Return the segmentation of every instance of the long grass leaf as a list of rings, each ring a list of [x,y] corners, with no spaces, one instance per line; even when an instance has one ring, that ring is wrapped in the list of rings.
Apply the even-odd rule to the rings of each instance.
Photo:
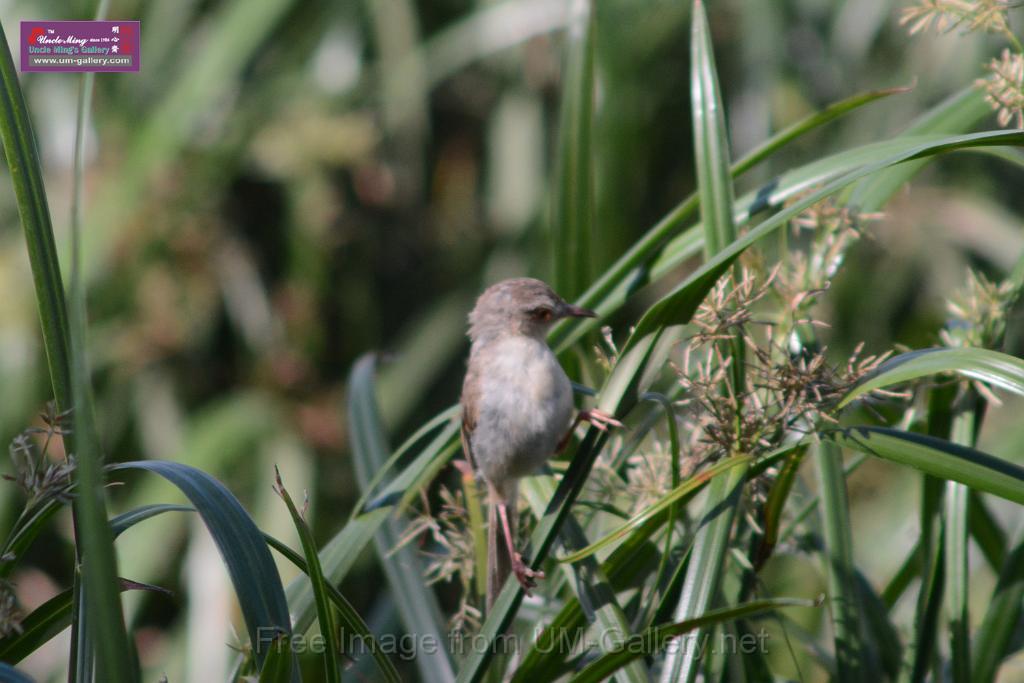
[[[194,512],[195,508],[186,505],[172,504],[151,504],[123,513],[110,520],[111,533],[115,538],[135,525],[141,522],[166,512],[176,511],[187,512]]]
[[[974,449],[930,436],[882,427],[859,426],[828,433],[827,437],[844,447],[851,448],[903,465],[912,467],[940,479],[957,481],[978,490],[997,495],[1024,505],[1024,468]]]
[[[306,572],[310,579],[314,592],[317,615],[321,633],[326,642],[323,653],[324,669],[324,680],[330,683],[339,683],[341,679],[340,667],[337,657],[342,635],[338,630],[334,612],[330,602],[314,539],[304,517],[296,507],[290,495],[283,485],[279,470],[275,467],[275,490],[284,502],[298,534],[306,564]]]
[[[570,6],[570,17],[565,39],[566,61],[558,144],[557,185],[551,215],[551,245],[553,252],[554,274],[553,283],[557,292],[570,300],[582,293],[590,279],[594,225],[593,113],[594,97],[595,22],[591,0],[573,0]]]
[[[374,538],[378,554],[398,609],[408,632],[440,644],[446,643],[443,616],[435,595],[424,579],[425,569],[412,548],[406,546],[396,550],[400,543],[401,529],[395,520],[387,520],[377,530]],[[371,482],[372,474],[386,462],[390,453],[377,406],[374,385],[376,359],[374,354],[367,354],[357,360],[349,376],[347,412],[356,478],[364,492]],[[416,660],[420,674],[424,681],[441,683],[455,679],[454,669],[445,647],[423,648]]]
[[[3,45],[0,49],[0,78],[3,82],[0,94],[0,132],[27,245],[44,345],[54,395],[60,412],[72,409],[71,357],[68,316],[64,296],[64,290],[37,148],[31,121],[5,35],[0,29]]]
[[[292,669],[297,663],[292,653],[293,648],[290,635],[282,633],[273,639],[265,649],[266,655],[259,677],[259,683],[288,683],[293,680],[293,675],[298,673]]]
[[[825,546],[823,553],[828,584],[828,603],[832,618],[837,674],[840,681],[864,681],[866,676],[859,597],[857,591],[853,561],[852,533],[845,477],[843,472],[841,452],[835,444],[823,442],[817,448],[816,458]]]
[[[944,535],[945,569],[945,609],[950,642],[950,657],[952,680],[958,683],[971,683],[969,605],[969,584],[968,545],[970,540],[969,521],[969,488],[958,482],[946,482]],[[957,415],[954,419],[951,432],[952,441],[965,446],[974,446],[977,420],[981,414],[979,410],[971,409]],[[968,390],[974,402],[979,399],[974,393]]]
[[[74,594],[73,589],[68,589],[55,596],[36,608],[21,621],[21,632],[0,639],[0,661],[15,664],[37,651],[41,647],[64,631],[71,623],[72,618]],[[149,590],[164,591],[153,586],[122,580],[120,584],[120,591],[137,590]]]
[[[727,476],[715,478],[710,484],[704,516],[694,542],[680,597],[674,616],[676,621],[683,622],[697,618],[709,610],[718,590],[724,564],[728,551],[730,535],[750,462],[728,469]],[[696,679],[704,654],[696,644],[706,639],[704,625],[700,625],[687,639],[687,643],[669,653],[664,663],[661,678],[662,683],[691,682]]]
[[[1012,550],[1008,553],[998,576],[997,583],[987,604],[986,611],[972,644],[972,671],[973,681],[994,681],[1001,662],[1008,653],[1012,639],[1018,627],[1024,599],[1024,527],[1020,527],[1013,542]]]
[[[667,325],[685,323],[715,282],[744,250],[780,227],[812,205],[858,180],[896,164],[966,147],[1005,144],[1024,144],[1024,133],[1013,131],[998,131],[959,136],[944,137],[940,140],[930,139],[924,142],[912,141],[901,152],[861,166],[828,183],[821,189],[811,193],[756,226],[726,247],[648,310],[638,323],[622,351],[624,353],[646,336]]]
[[[992,569],[997,572],[1001,569],[1007,552],[1008,542],[1005,533],[980,494],[972,491],[969,497],[969,507],[968,516],[970,532]]]
[[[110,471],[143,470],[159,474],[180,489],[196,509],[209,531],[223,559],[235,590],[257,662],[262,665],[270,646],[281,633],[289,637],[292,631],[287,604],[279,574],[260,531],[249,515],[230,491],[220,482],[200,470],[180,463],[165,461],[136,461],[116,464],[110,467]]]
[[[736,233],[733,217],[733,186],[729,168],[730,158],[725,119],[706,14],[701,0],[694,1],[691,37],[691,108],[698,187],[705,239],[705,258],[709,259],[724,247],[734,241]]]
[[[874,371],[860,380],[844,397],[838,406],[841,407],[875,389],[883,388],[926,376],[945,373],[956,373],[1024,396],[1024,361],[1001,352],[980,348],[936,348],[913,351],[901,354],[887,360]]]
[[[985,118],[991,111],[984,99],[972,84],[921,115],[900,134],[906,136],[937,133],[956,134],[968,131]],[[910,162],[883,172],[859,182],[850,192],[850,203],[865,211],[877,211],[907,182],[911,179],[929,162],[928,158]]]
[[[352,605],[334,585],[325,580],[323,584],[326,595],[337,610],[342,628],[368,646],[382,676],[390,683],[400,683],[401,677],[366,623]],[[304,557],[279,540],[265,533],[264,538],[268,545],[297,567],[304,575],[309,576],[310,569]],[[340,645],[345,645],[343,640]]]

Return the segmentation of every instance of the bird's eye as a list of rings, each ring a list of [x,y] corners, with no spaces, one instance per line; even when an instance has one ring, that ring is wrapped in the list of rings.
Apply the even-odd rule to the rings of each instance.
[[[541,322],[547,322],[551,320],[553,316],[553,313],[551,309],[544,307],[538,307],[530,311],[531,317]]]

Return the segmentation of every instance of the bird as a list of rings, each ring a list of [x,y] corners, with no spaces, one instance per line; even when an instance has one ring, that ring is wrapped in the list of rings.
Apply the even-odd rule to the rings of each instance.
[[[491,608],[510,573],[514,574],[528,596],[544,573],[530,568],[515,547],[516,504],[519,480],[540,468],[551,456],[565,448],[576,426],[585,420],[605,432],[609,426],[623,426],[612,415],[597,409],[581,410],[573,421],[574,406],[571,382],[545,339],[554,322],[567,318],[597,317],[594,311],[567,303],[545,281],[529,278],[515,278],[493,284],[480,295],[468,317],[471,348],[461,395],[461,436],[463,452],[475,473],[486,483],[488,498],[487,609]]]

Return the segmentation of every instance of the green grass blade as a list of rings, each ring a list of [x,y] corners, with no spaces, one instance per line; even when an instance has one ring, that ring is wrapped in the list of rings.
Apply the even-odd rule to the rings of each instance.
[[[845,682],[865,680],[868,673],[864,668],[866,662],[857,589],[853,561],[852,532],[849,515],[849,507],[841,451],[835,444],[823,442],[817,448],[816,459],[825,547],[823,551],[826,568],[830,613],[832,618],[836,665],[839,680]]]
[[[0,639],[0,661],[16,664],[66,629],[71,624],[73,591],[69,589],[57,595],[33,610],[21,623],[21,632]]]
[[[290,616],[279,574],[261,533],[249,515],[230,491],[220,482],[198,469],[179,463],[167,461],[136,461],[116,464],[110,467],[111,471],[144,470],[159,474],[181,490],[200,514],[221,554],[235,590],[257,662],[263,664],[269,646],[279,634],[291,635]]]
[[[683,622],[697,618],[707,612],[716,596],[729,546],[730,535],[750,462],[729,469],[726,477],[716,477],[710,484],[705,514],[695,538],[679,601],[674,614],[675,621]],[[688,643],[676,649],[666,657],[661,678],[663,683],[682,681],[689,683],[695,680],[700,669],[702,652],[696,645],[704,639],[705,630],[701,624],[688,638]]]
[[[844,448],[852,448],[903,465],[912,467],[940,479],[957,481],[978,490],[994,494],[1024,505],[1024,468],[974,449],[930,436],[881,427],[865,427],[859,426],[825,434]]]
[[[971,679],[968,609],[969,590],[968,573],[968,547],[969,539],[968,516],[968,488],[957,482],[946,482],[945,511],[946,522],[944,527],[945,543],[945,601],[947,625],[949,630],[952,680],[958,683],[969,683]]]
[[[806,451],[804,448],[799,448],[780,465],[778,476],[773,484],[765,502],[762,520],[763,534],[758,544],[757,549],[751,558],[755,567],[759,569],[766,562],[773,552],[779,538],[784,511]]]
[[[554,274],[553,285],[560,294],[570,300],[582,293],[589,282],[595,217],[594,212],[593,119],[594,95],[595,23],[591,0],[577,0],[571,3],[570,19],[565,36],[565,44],[567,53],[559,130],[558,162],[556,171],[557,185],[551,216],[551,244],[553,251]]]
[[[955,134],[968,131],[992,112],[975,86],[971,85],[950,97],[912,122],[903,132],[903,136],[937,133]],[[851,191],[850,204],[860,207],[864,211],[877,211],[906,183],[928,163],[928,158],[909,162],[901,166],[887,170],[872,177],[859,182]]]
[[[367,644],[382,675],[389,683],[401,683],[401,677],[389,659],[366,623],[351,604],[335,586],[325,580],[323,584],[327,597],[337,610],[341,626],[348,633],[357,637]],[[292,563],[308,577],[310,570],[304,557],[279,540],[265,533],[264,538],[268,545]]]
[[[44,344],[54,395],[60,412],[72,409],[71,358],[68,316],[64,296],[64,291],[34,132],[5,35],[0,29],[0,40],[4,41],[0,54],[0,76],[4,84],[0,98],[0,131],[28,250]]]
[[[970,492],[968,516],[970,532],[992,569],[998,573],[1005,560],[1008,542],[1004,531],[989,509],[981,495],[976,492]]]
[[[1024,527],[1019,527],[1012,549],[1008,554],[1000,571],[997,582],[972,645],[972,680],[983,681],[995,680],[1001,661],[1009,652],[1010,644],[1019,624],[1024,598]]]
[[[632,346],[654,331],[667,325],[685,323],[716,281],[744,250],[759,240],[767,236],[812,205],[858,180],[900,163],[966,147],[1005,144],[1024,144],[1024,133],[1013,131],[998,131],[909,142],[900,152],[863,165],[826,184],[823,188],[807,195],[800,200],[757,225],[725,248],[649,309],[637,324],[621,353],[626,353]]]
[[[893,95],[911,92],[911,87],[896,87],[862,92],[833,103],[780,131],[750,151],[734,164],[731,170],[735,177],[752,168],[787,144],[820,127],[865,105]]]
[[[975,380],[981,381],[1017,394],[1024,395],[1024,361],[1004,353],[981,348],[934,348],[914,351],[898,355],[886,361],[873,372],[863,378],[848,392],[839,405],[841,407],[875,389],[883,388],[926,376],[945,373],[956,373]]]
[[[719,461],[707,469],[694,475],[656,502],[632,518],[614,531],[588,546],[559,558],[559,562],[570,563],[577,562],[594,554],[633,534],[637,529],[645,525],[652,519],[659,515],[666,514],[674,505],[703,487],[711,480],[737,466],[749,467],[751,460],[750,456],[736,455]]]
[[[921,573],[922,559],[922,553],[920,544],[915,544],[880,594],[880,598],[887,609],[891,610],[913,580]]]
[[[736,232],[733,220],[733,189],[729,165],[730,157],[725,120],[707,19],[702,0],[694,0],[691,34],[691,110],[699,194],[705,239],[705,258],[709,259],[735,240]]]
[[[291,639],[288,634],[280,634],[271,641],[266,649],[266,656],[258,679],[260,683],[288,683],[293,680],[293,663],[295,659],[292,654]]]
[[[7,557],[8,559],[0,560],[0,579],[9,577],[22,553],[27,549],[56,513],[66,505],[60,499],[51,498],[44,501],[37,501],[23,511],[16,522],[4,544],[0,557]],[[70,494],[73,489],[70,487],[65,491]]]
[[[326,642],[323,653],[324,667],[324,680],[330,683],[339,683],[341,679],[340,666],[337,657],[342,635],[338,630],[333,609],[330,602],[314,539],[304,517],[298,510],[282,482],[279,471],[275,466],[275,490],[285,503],[299,537],[306,563],[306,572],[310,579],[313,588],[318,621],[321,633]]]
[[[926,680],[935,653],[940,614],[944,588],[944,541],[940,535],[939,540],[930,551],[927,572],[923,577],[915,615],[913,641],[907,653],[908,659],[899,680],[918,683]]]
[[[72,224],[73,251],[70,319],[67,314],[45,192],[29,116],[19,86],[5,37],[0,33],[4,43],[0,64],[4,86],[2,134],[25,232],[37,288],[37,299],[53,386],[60,411],[73,409],[74,434],[67,444],[76,459],[74,477],[78,491],[73,503],[77,566],[73,589],[76,593],[69,679],[91,680],[94,673],[101,679],[133,681],[139,678],[137,658],[125,624],[117,582],[117,563],[106,513],[106,495],[100,461],[102,457],[95,428],[86,347],[85,294],[80,282],[79,225]],[[89,92],[84,86],[78,105],[78,130],[83,130]],[[83,670],[75,666],[78,661],[89,662]],[[81,169],[76,166],[76,183],[80,183]],[[78,194],[72,200],[77,208]],[[76,141],[76,158],[80,149]]]
[[[561,566],[568,585],[573,588],[578,600],[592,606],[594,623],[603,635],[597,645],[603,650],[618,647],[632,632],[631,626],[606,575],[595,558],[591,558],[577,566]],[[542,514],[556,487],[553,477],[544,476],[527,478],[520,484],[534,513],[538,516]],[[562,526],[561,537],[563,546],[569,548],[587,546],[587,540],[584,530],[573,516],[569,515]],[[648,679],[646,668],[639,662],[632,662],[616,674],[616,680],[625,682],[646,683]]]
[[[444,617],[432,588],[426,584],[422,563],[413,548],[406,546],[396,551],[402,530],[396,521],[389,519],[382,524],[374,535],[377,552],[394,596],[396,606],[408,632],[420,638],[430,638],[437,643],[446,643]],[[348,421],[356,479],[363,491],[367,491],[373,475],[388,460],[389,450],[377,406],[374,386],[375,354],[367,354],[358,359],[349,375],[348,390]],[[453,680],[455,672],[445,647],[423,649],[415,660],[424,681],[440,683]]]
[[[789,598],[778,598],[753,601],[736,606],[707,612],[698,617],[682,620],[676,623],[652,627],[641,633],[631,636],[618,651],[607,654],[589,665],[571,679],[573,683],[597,683],[604,680],[624,665],[639,658],[655,654],[666,647],[670,639],[698,630],[702,630],[726,622],[785,607],[815,607],[815,601]]]
[[[72,618],[74,593],[71,588],[60,593],[33,610],[21,623],[21,632],[0,639],[0,661],[15,664],[35,652],[43,645],[61,633],[71,624]],[[120,591],[137,590],[148,590],[165,593],[164,589],[135,582],[120,580]]]
[[[969,583],[968,546],[970,539],[969,510],[969,488],[957,482],[946,482],[945,498],[944,548],[945,556],[945,608],[950,640],[950,656],[952,680],[958,683],[970,683],[971,677],[969,603]],[[954,417],[951,433],[952,441],[962,445],[973,445],[975,441],[977,412],[969,410]]]
[[[151,504],[123,513],[110,520],[111,533],[115,539],[121,534],[136,524],[166,512],[176,511],[187,512],[195,512],[195,508],[190,506],[177,504]]]
[[[889,615],[888,606],[876,592],[871,584],[861,571],[855,571],[855,580],[857,591],[857,597],[860,603],[864,626],[871,654],[877,661],[888,680],[894,680],[898,677],[903,656],[903,647],[899,633]]]

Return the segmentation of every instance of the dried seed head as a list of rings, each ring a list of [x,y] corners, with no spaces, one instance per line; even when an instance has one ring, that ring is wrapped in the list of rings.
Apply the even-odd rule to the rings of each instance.
[[[999,59],[992,59],[986,67],[990,73],[988,77],[976,80],[976,85],[984,90],[986,100],[997,113],[997,120],[1000,126],[1007,127],[1013,122],[1016,128],[1024,128],[1024,55],[1004,49]]]

